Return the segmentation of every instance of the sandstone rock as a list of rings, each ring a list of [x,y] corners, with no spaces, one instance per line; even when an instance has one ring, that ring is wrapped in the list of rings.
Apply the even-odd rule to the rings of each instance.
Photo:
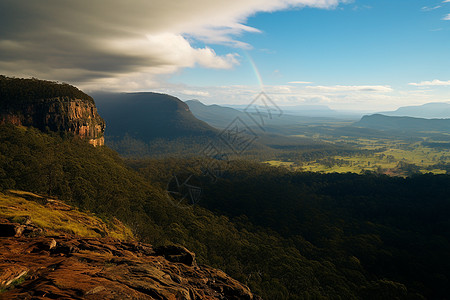
[[[31,223],[30,223],[24,226],[23,236],[24,235],[28,237],[33,237],[38,236],[43,234],[43,229],[38,227],[35,225]]]
[[[103,135],[105,127],[105,122],[99,115],[94,103],[79,99],[71,99],[68,97],[58,97],[49,99],[37,99],[34,102],[25,104],[20,107],[8,108],[3,108],[0,112],[0,124],[7,123],[11,123],[15,125],[32,126],[41,130],[49,130],[57,132],[67,132],[86,140],[96,146],[100,146],[104,144],[104,139]]]
[[[60,236],[50,239],[46,237],[24,237],[10,237],[0,239],[0,274],[0,282],[6,282],[26,271],[27,277],[25,281],[1,294],[2,299],[160,299],[257,299],[248,288],[219,270],[204,266],[196,266],[194,254],[183,247],[173,246],[160,247],[154,250],[150,245],[136,242],[126,242],[105,238],[100,239]],[[50,251],[48,245],[54,245]]]
[[[64,202],[58,200],[52,199],[47,199],[46,206],[50,207],[55,210],[68,211],[74,210],[73,209],[73,207],[64,203]]]
[[[1,224],[0,225],[0,237],[17,237],[21,236],[24,231],[25,227],[19,224],[13,223],[3,223]]]
[[[173,245],[169,246],[162,246],[155,249],[155,255],[162,256],[166,259],[171,262],[180,263],[190,266],[196,266],[195,254],[192,252],[181,246],[176,246]]]
[[[14,237],[12,236],[18,237],[23,235],[28,236],[37,236],[42,234],[43,230],[32,223],[28,216],[23,216],[25,217],[21,217],[24,221],[20,223],[11,222],[10,220],[6,219],[1,220],[0,227],[0,237]]]
[[[4,263],[0,263],[0,288],[6,288],[10,286],[11,284],[24,276],[28,273],[29,269],[23,266],[19,265],[10,265]]]
[[[56,248],[57,244],[57,241],[56,243],[55,239],[52,238],[48,243],[48,250],[52,250],[52,249]]]

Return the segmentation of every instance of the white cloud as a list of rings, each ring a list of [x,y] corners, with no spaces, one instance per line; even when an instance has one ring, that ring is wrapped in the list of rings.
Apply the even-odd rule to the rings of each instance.
[[[377,92],[382,93],[391,92],[392,90],[393,89],[389,86],[374,85],[352,86],[348,86],[336,85],[334,86],[307,86],[306,88],[311,90],[323,92]]]
[[[442,20],[450,20],[450,14],[446,14],[448,15],[444,16]]]
[[[190,90],[182,90],[181,93],[188,96],[194,96],[205,97],[209,97],[210,95],[210,93],[206,91]]]
[[[398,105],[407,105],[411,103],[412,99],[411,94],[402,94],[388,86],[371,85],[357,86],[313,86],[293,85],[289,86],[283,85],[265,85],[264,90],[278,106],[309,105],[326,105],[336,109],[351,110],[371,109],[379,111],[392,108]],[[183,100],[187,100],[192,99],[191,95],[187,95],[182,91],[187,90],[193,90],[207,93],[207,95],[196,95],[196,99],[208,104],[234,104],[245,105],[250,103],[261,91],[258,86],[237,86],[205,87],[167,86],[157,91],[168,93],[179,97]],[[429,94],[423,93],[416,93],[413,98],[419,102],[429,98]]]
[[[246,32],[259,33],[258,29],[245,25],[247,18],[259,12],[270,12],[293,8],[312,7],[326,9],[333,8],[347,0],[181,0],[174,1],[160,0],[64,0],[42,0],[38,1],[18,0],[1,0],[0,8],[0,68],[6,75],[42,77],[48,79],[62,80],[83,86],[93,82],[110,84],[114,82],[153,82],[152,76],[160,74],[169,74],[175,72],[181,68],[199,66],[209,68],[231,68],[238,63],[238,56],[232,52],[218,55],[210,46],[196,46],[198,41],[208,44],[221,44],[233,47],[252,48],[247,43],[238,40],[239,36]]]
[[[417,83],[409,83],[409,85],[422,87],[423,86],[450,86],[450,80],[446,81],[443,81],[435,79],[436,80],[428,81],[424,81]]]
[[[312,84],[312,82],[304,81],[291,81],[287,83],[291,84]]]

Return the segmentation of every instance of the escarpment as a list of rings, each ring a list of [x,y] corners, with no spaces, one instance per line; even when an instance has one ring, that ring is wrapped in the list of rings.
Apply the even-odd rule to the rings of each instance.
[[[44,131],[51,131],[72,134],[77,137],[87,140],[95,146],[99,146],[104,145],[104,137],[105,123],[98,113],[93,99],[73,86],[53,82],[34,79],[25,79],[9,78],[4,76],[0,76],[0,124],[9,123],[20,126],[31,126]]]

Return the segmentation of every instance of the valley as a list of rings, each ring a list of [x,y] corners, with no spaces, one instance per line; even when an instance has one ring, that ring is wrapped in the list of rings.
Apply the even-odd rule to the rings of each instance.
[[[284,161],[272,160],[265,162],[275,166],[285,166],[292,170],[330,173],[334,172],[343,173],[350,172],[357,173],[372,172],[396,176],[404,176],[411,175],[415,173],[423,173],[446,174],[450,169],[450,153],[449,142],[441,139],[435,140],[426,137],[409,140],[382,138],[368,138],[336,137],[315,135],[314,139],[340,145],[344,144],[359,150],[350,155],[331,155],[326,157],[313,160],[286,160]]]
[[[314,119],[312,123],[294,116],[258,130],[233,119],[230,126],[216,128],[195,117],[188,106],[176,97],[154,93],[112,94],[100,100],[98,121],[107,123],[95,133],[105,138],[105,145],[97,145],[70,125],[95,126],[83,113],[66,115],[64,109],[51,114],[54,120],[62,120],[53,129],[39,126],[49,113],[42,113],[28,120],[4,100],[0,128],[0,220],[13,234],[1,238],[6,263],[3,269],[0,295],[10,299],[21,297],[66,297],[70,299],[103,297],[108,299],[127,294],[136,299],[203,299],[209,295],[211,299],[389,299],[442,299],[449,294],[447,282],[450,258],[449,228],[450,200],[450,178],[448,174],[448,135],[444,132],[409,131],[359,127],[349,120]],[[34,87],[28,101],[50,103],[56,99],[65,105],[84,95],[72,88],[32,78]],[[32,249],[24,257],[14,258],[13,249]],[[80,286],[71,276],[55,281],[67,273],[85,279]],[[17,114],[29,123],[14,124]],[[33,99],[35,94],[50,100]],[[91,274],[98,284],[92,284]],[[41,270],[35,259],[45,268]]]
[[[446,119],[436,119],[432,120],[416,118],[398,117],[383,117],[376,115],[363,117],[361,121],[356,122],[344,119],[323,118],[318,117],[310,118],[302,116],[286,115],[277,118],[266,118],[265,130],[272,132],[272,136],[253,127],[258,134],[259,141],[268,148],[253,151],[251,156],[243,154],[246,158],[267,163],[273,166],[282,166],[294,171],[305,171],[329,173],[337,172],[342,173],[350,172],[357,173],[372,172],[394,176],[405,176],[420,173],[446,174],[449,170],[450,162],[450,136],[448,132],[450,128]],[[232,108],[217,106],[206,106],[197,101],[188,101],[194,114],[206,121],[220,127],[233,117],[250,118],[243,112]]]

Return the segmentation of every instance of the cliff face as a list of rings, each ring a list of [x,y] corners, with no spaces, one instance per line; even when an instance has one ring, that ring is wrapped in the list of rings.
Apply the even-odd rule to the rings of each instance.
[[[17,107],[3,109],[0,114],[0,123],[11,123],[15,125],[32,126],[42,130],[48,129],[52,131],[61,132],[68,132],[87,140],[95,146],[100,146],[104,144],[104,139],[103,135],[105,127],[105,122],[99,115],[94,104],[81,99],[70,99],[67,97],[56,97],[58,98],[40,100],[30,103],[25,103]]]
[[[58,132],[66,132],[87,140],[95,146],[100,146],[104,144],[104,139],[103,135],[105,128],[105,122],[99,115],[93,99],[76,88],[67,84],[61,84],[53,82],[34,79],[23,79],[11,78],[0,76],[0,123],[11,123],[15,125],[32,126],[44,131],[48,130]]]

